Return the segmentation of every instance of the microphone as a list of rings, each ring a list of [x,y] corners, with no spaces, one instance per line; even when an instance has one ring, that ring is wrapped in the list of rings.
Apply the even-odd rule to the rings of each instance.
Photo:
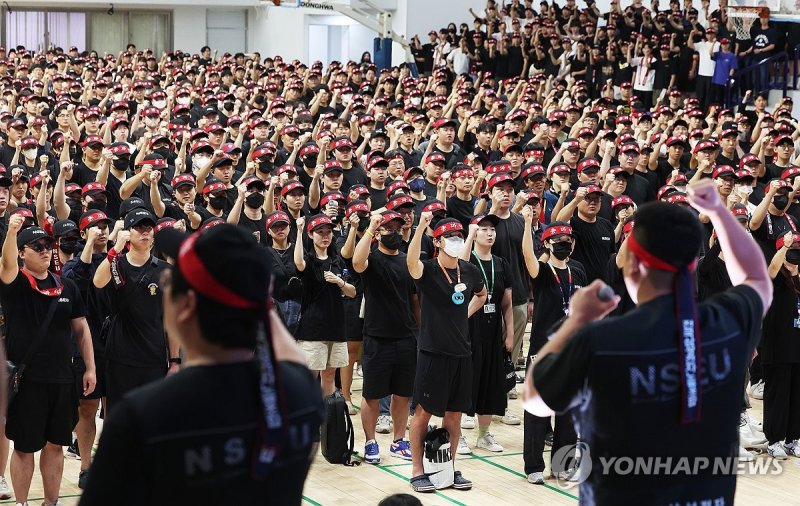
[[[612,300],[614,296],[614,292],[612,288],[607,285],[603,285],[599,290],[597,295],[599,300],[603,302],[608,302]]]

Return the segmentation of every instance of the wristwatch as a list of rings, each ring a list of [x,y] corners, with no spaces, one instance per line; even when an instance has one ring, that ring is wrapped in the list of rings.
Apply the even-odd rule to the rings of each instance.
[[[169,363],[172,364],[178,364],[178,365],[182,364],[182,358],[180,357],[172,357],[170,358],[169,359]]]

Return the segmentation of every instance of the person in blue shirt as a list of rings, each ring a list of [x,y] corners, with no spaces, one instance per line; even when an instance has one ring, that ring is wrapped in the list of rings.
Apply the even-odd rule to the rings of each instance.
[[[720,50],[712,54],[712,59],[716,61],[716,65],[712,79],[712,102],[719,104],[724,103],[725,95],[725,91],[729,77],[733,76],[734,71],[738,68],[738,60],[735,54],[731,50],[730,40],[723,37],[720,41]]]

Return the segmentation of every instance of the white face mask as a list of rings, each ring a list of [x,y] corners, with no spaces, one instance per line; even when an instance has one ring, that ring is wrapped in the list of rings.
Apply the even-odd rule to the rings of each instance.
[[[24,157],[27,159],[35,159],[35,158],[37,154],[37,149],[35,148],[31,148],[33,149],[28,149],[23,152]]]
[[[346,95],[342,95],[342,101],[345,105],[350,103],[352,99],[352,94],[344,94]]]
[[[160,100],[153,102],[153,106],[159,109],[163,109],[166,105],[166,101]]]
[[[200,169],[204,168],[210,161],[210,158],[205,156],[200,155],[196,155],[192,157],[192,162],[194,167]]]
[[[736,189],[738,194],[739,193],[744,195],[748,195],[752,194],[753,189],[751,186],[745,185],[741,185],[743,186],[738,186]]]
[[[463,251],[465,244],[463,238],[459,237],[450,237],[444,239],[444,245],[443,249],[446,254],[452,257],[459,257]]]
[[[685,185],[677,185],[679,186],[675,186],[675,187],[677,191],[682,193],[686,193],[687,189]]]
[[[410,100],[411,103],[416,106],[421,104],[422,101],[421,98],[416,97],[412,97]]]
[[[182,105],[188,105],[190,102],[190,98],[185,96],[183,96],[176,98],[176,100],[177,104]]]
[[[158,123],[158,119],[156,118],[145,118],[145,125],[149,127],[155,127]]]
[[[118,93],[113,96],[113,100],[116,102],[122,101],[124,96],[122,93]]]

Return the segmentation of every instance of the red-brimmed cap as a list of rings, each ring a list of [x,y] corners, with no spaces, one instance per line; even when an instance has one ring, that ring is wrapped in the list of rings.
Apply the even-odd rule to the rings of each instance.
[[[174,177],[171,182],[172,187],[176,189],[181,186],[189,185],[194,187],[196,183],[193,174],[181,174]]]
[[[370,209],[366,202],[362,200],[354,200],[347,204],[345,215],[348,218],[353,214],[358,212],[369,213]]]
[[[91,226],[93,226],[100,222],[105,221],[110,223],[111,221],[104,212],[100,211],[93,211],[85,214],[80,218],[79,223],[79,229],[82,231]]]
[[[306,191],[305,187],[298,181],[291,181],[281,188],[281,196],[285,196],[290,192],[296,189],[301,189],[305,195]]]
[[[461,223],[457,220],[453,218],[446,218],[437,224],[436,228],[434,229],[433,236],[434,238],[438,238],[447,233],[457,231],[463,233],[463,227]]]
[[[577,168],[578,173],[583,172],[588,169],[593,169],[600,170],[600,162],[593,158],[587,158],[578,163]]]
[[[332,228],[333,224],[332,219],[325,215],[317,215],[311,219],[308,223],[306,227],[306,232],[310,233],[319,228],[323,226],[330,225]]]
[[[492,176],[489,180],[487,186],[487,190],[491,191],[494,187],[501,183],[506,182],[510,182],[513,187],[514,179],[510,174],[504,172],[502,173],[498,173]]]
[[[713,179],[724,177],[735,177],[735,172],[732,166],[726,165],[722,165],[716,167],[712,174]]]
[[[422,212],[429,212],[446,211],[445,204],[438,200],[434,200],[424,206]]]
[[[542,235],[542,241],[547,240],[555,236],[563,235],[567,235],[572,236],[573,232],[572,227],[567,225],[551,225],[546,228]]]
[[[779,249],[783,247],[784,243],[784,237],[782,234],[776,241],[776,249]],[[795,234],[793,233],[792,237],[793,243],[799,242],[800,240],[800,234]]]
[[[760,164],[761,162],[758,156],[754,154],[746,154],[740,159],[739,166],[740,168],[744,168],[745,166],[750,164],[754,162],[756,162]]]
[[[697,153],[701,151],[711,149],[715,150],[718,148],[718,144],[712,140],[704,140],[697,143],[693,149],[693,153]]]
[[[83,186],[81,190],[82,196],[88,195],[92,193],[102,192],[106,192],[106,187],[102,183],[94,182],[90,182]]]
[[[522,171],[521,176],[523,180],[536,175],[545,175],[545,170],[543,166],[539,164],[529,166]]]
[[[624,195],[613,199],[611,205],[612,209],[622,205],[634,205],[634,201],[628,196]]]
[[[446,162],[445,158],[443,154],[438,152],[433,152],[435,153],[431,153],[425,160],[425,163],[438,163],[440,162],[444,164]]]
[[[283,223],[290,224],[290,218],[288,214],[283,211],[278,210],[271,213],[267,216],[265,221],[265,225],[267,229],[278,223]]]
[[[414,202],[411,196],[403,194],[399,194],[394,196],[387,202],[386,207],[390,210],[394,210],[404,206],[415,206]]]

